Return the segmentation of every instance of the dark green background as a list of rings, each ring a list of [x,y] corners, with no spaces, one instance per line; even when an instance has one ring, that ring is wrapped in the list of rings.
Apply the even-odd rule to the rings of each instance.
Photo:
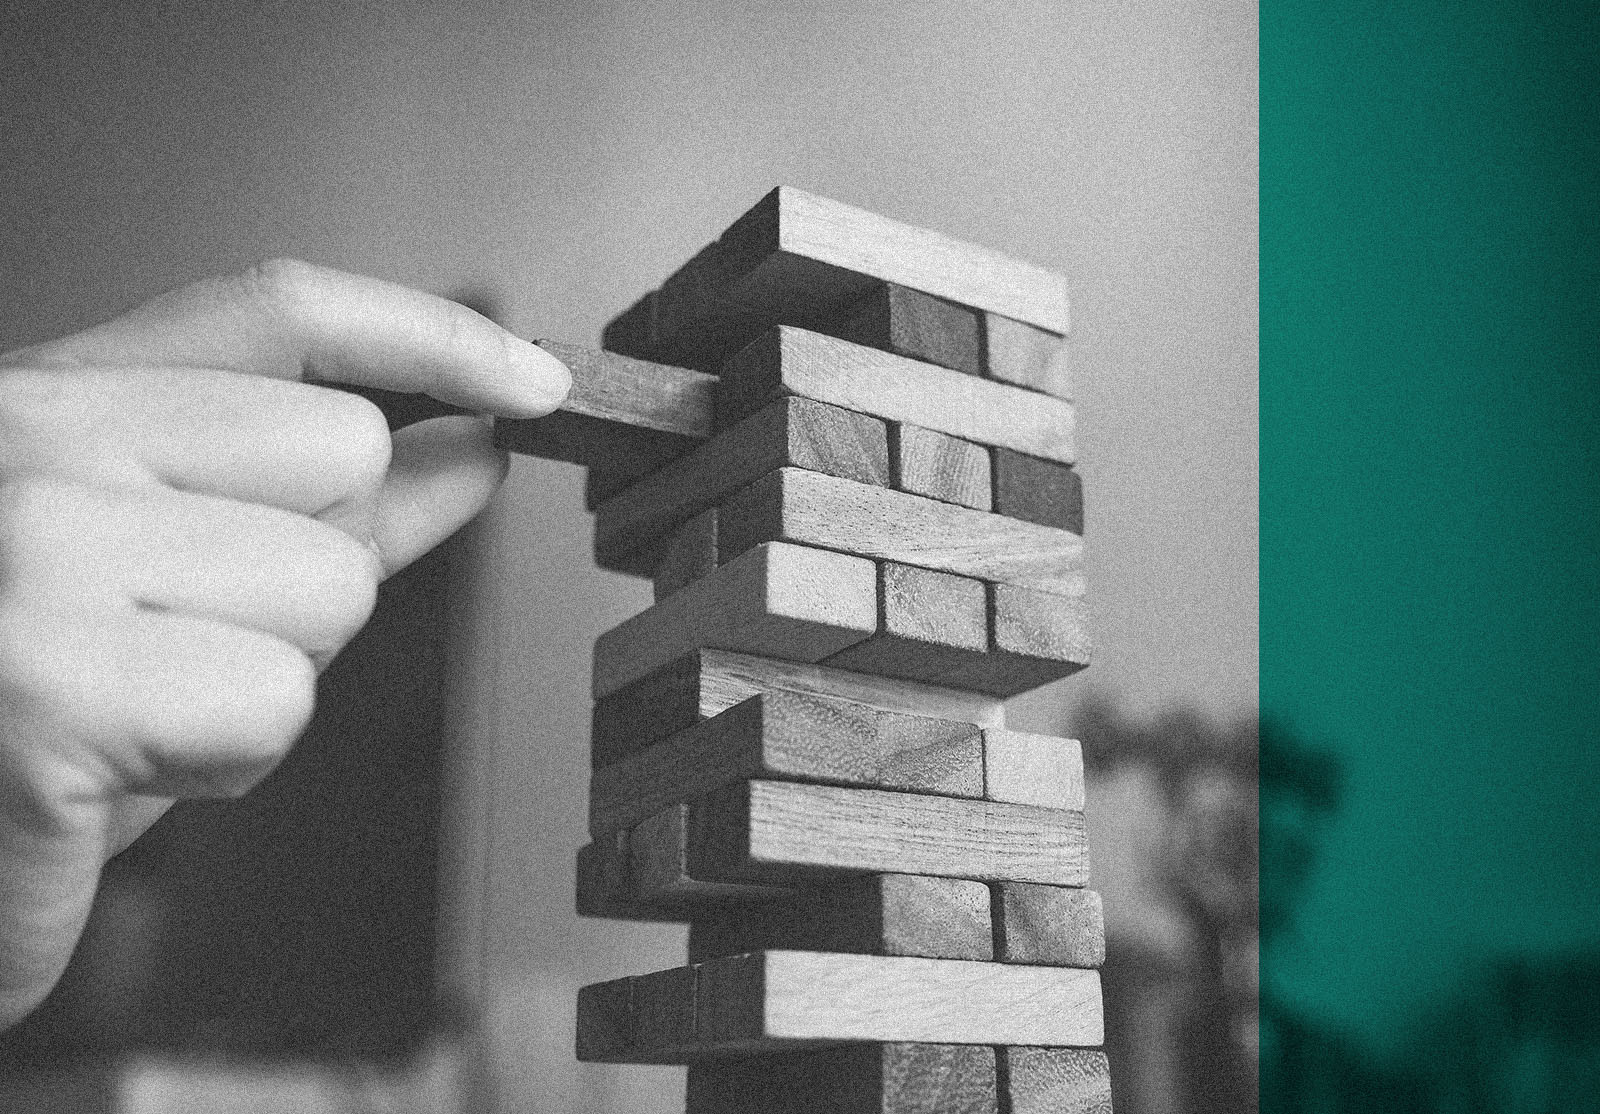
[[[1347,789],[1293,939],[1263,958],[1263,979],[1313,1016],[1340,1022],[1381,1048],[1424,1001],[1489,956],[1594,948],[1600,939],[1600,758],[1600,455],[1597,250],[1600,19],[1588,11],[1497,4],[1267,4],[1262,11],[1261,703],[1343,758]]]

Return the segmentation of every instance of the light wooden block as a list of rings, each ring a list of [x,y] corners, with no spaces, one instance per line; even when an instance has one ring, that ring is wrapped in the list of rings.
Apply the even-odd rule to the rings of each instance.
[[[623,758],[763,692],[794,692],[867,705],[881,710],[992,727],[1004,726],[1004,703],[984,695],[852,673],[842,670],[714,650],[694,650],[594,704],[591,737],[593,764],[598,768]]]
[[[1073,886],[1086,884],[1089,861],[1083,813],[1004,803],[897,792],[761,780],[756,780],[712,793],[692,806],[688,848],[690,873],[706,880],[798,885],[841,874],[898,872],[991,881],[1009,880]]]
[[[870,635],[877,629],[876,569],[870,561],[820,549],[778,543],[758,546],[624,623],[600,635],[594,649],[593,694],[605,697],[696,648],[723,649],[803,662],[817,662]]]
[[[691,962],[761,950],[782,949],[990,961],[995,958],[989,887],[971,880],[885,873],[852,879],[821,889],[803,890],[791,899],[727,910],[691,922],[688,953]]]
[[[699,965],[696,1054],[780,1050],[791,1042],[846,1041],[904,1041],[993,1045],[1098,1046],[1104,1041],[1099,972],[1070,968],[1031,967],[952,960],[775,950],[703,962]]]
[[[776,467],[791,466],[885,487],[890,483],[886,426],[874,419],[806,399],[780,399],[716,436],[700,448],[625,489],[596,508],[595,545],[596,562],[604,568],[650,576],[661,561],[663,543],[680,523],[715,505]]]
[[[1075,740],[1002,729],[988,729],[984,733],[985,796],[992,800],[1080,811],[1085,807],[1084,765],[1081,742]]]
[[[495,440],[497,446],[515,452],[590,466],[616,476],[639,477],[694,449],[712,434],[715,377],[696,371],[545,340],[538,342],[572,370],[573,388],[555,413],[535,419],[496,419]]]
[[[889,421],[907,422],[987,446],[998,446],[1071,465],[1076,459],[1073,403],[794,327],[784,326],[763,333],[722,367],[717,406],[718,426],[740,419],[786,394],[804,397]]]
[[[985,315],[985,372],[992,378],[1066,400],[1074,399],[1074,386],[1062,331],[1051,331],[991,313]]]
[[[982,313],[899,285],[883,284],[847,309],[837,320],[819,327],[818,331],[856,343],[974,375],[983,375],[984,350]]]
[[[999,1108],[994,1049],[979,1045],[899,1043],[869,1043],[763,1056],[699,1061],[688,1069],[686,1114],[997,1114]]]
[[[891,423],[889,429],[889,448],[892,482],[894,489],[983,511],[993,510],[993,483],[991,451],[983,446],[907,423]]]
[[[993,919],[997,960],[1012,963],[1097,968],[1104,964],[1106,943],[1103,907],[1100,894],[1092,890],[1007,882],[993,886]]]
[[[651,348],[641,354],[658,358],[668,351],[690,365],[713,370],[720,356],[738,347],[766,325],[821,323],[837,316],[884,281],[961,304],[1065,333],[1069,317],[1064,278],[992,251],[788,187],[778,187],[662,285],[652,305],[630,309],[606,334],[608,347],[649,335]]]
[[[951,668],[940,680],[949,686],[1002,695],[1021,693],[1064,678],[1086,667],[1090,659],[1090,642],[1087,631],[1087,610],[1084,600],[1002,584],[990,584],[989,589],[990,617],[990,648],[986,654]]]
[[[1113,1114],[1109,1058],[1102,1052],[1090,1049],[1051,1048],[1012,1046],[997,1049],[1001,1085],[1006,1095],[1010,1114]]]
[[[855,671],[937,684],[974,666],[973,658],[982,658],[988,647],[988,594],[983,581],[891,562],[879,564],[880,628],[875,634],[826,660],[829,665]]]
[[[590,785],[589,827],[596,837],[633,825],[672,805],[749,778],[770,778],[981,798],[984,792],[983,753],[980,729],[970,724],[881,712],[867,706],[784,692],[771,692],[758,695],[620,761],[594,769]]]
[[[795,468],[783,468],[766,475],[723,504],[719,517],[719,556],[724,563],[753,546],[772,541],[788,541],[975,578],[1028,587],[1042,592],[1072,597],[1083,595],[1083,538],[1066,531]]]
[[[717,528],[717,508],[711,508],[681,524],[675,531],[663,550],[653,575],[654,600],[658,602],[713,571],[718,563]]]
[[[1066,530],[1081,535],[1084,531],[1083,496],[1081,478],[1076,470],[1065,465],[1003,449],[995,449],[993,463],[993,509],[1000,514]]]

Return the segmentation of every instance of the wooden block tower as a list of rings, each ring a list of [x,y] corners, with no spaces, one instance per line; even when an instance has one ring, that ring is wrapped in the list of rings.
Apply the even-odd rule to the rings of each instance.
[[[656,604],[596,641],[589,842],[578,854],[577,908],[582,915],[688,922],[687,965],[584,987],[577,1003],[577,1055],[586,1061],[689,1064],[688,1114],[1030,1114],[1111,1111],[1098,970],[1105,954],[1102,906],[1088,883],[1082,756],[1078,742],[1007,730],[1003,699],[1079,671],[1089,659],[1083,603],[1081,486],[1075,464],[1073,394],[1061,349],[1068,322],[1064,280],[1032,266],[784,186],[604,330],[604,353],[548,344],[575,372],[572,398],[550,418],[499,423],[503,447],[588,465],[598,564],[653,579]]]

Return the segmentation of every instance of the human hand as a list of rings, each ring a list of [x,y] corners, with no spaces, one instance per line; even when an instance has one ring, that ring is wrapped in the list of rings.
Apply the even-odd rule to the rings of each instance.
[[[241,795],[277,765],[311,717],[316,673],[369,618],[379,581],[445,539],[481,509],[506,472],[485,418],[441,417],[391,433],[375,405],[325,382],[423,393],[478,413],[534,418],[558,407],[571,376],[555,358],[457,304],[389,284],[291,261],[273,261],[239,275],[190,285],[74,336],[0,356],[0,1029],[25,1016],[56,983],[83,929],[103,863],[151,825],[179,797]]]

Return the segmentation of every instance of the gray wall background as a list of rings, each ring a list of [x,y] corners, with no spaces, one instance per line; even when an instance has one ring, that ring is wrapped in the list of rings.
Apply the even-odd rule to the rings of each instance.
[[[1060,269],[1071,281],[1098,652],[1090,674],[1017,703],[1020,725],[1069,726],[1071,702],[1096,685],[1140,713],[1183,701],[1223,715],[1253,709],[1256,698],[1256,15],[1254,3],[841,3],[321,3],[287,0],[236,11],[200,3],[10,4],[0,16],[0,347],[79,328],[166,287],[284,253],[444,292],[472,285],[492,290],[517,332],[593,343],[603,322],[687,258],[772,186],[783,181]],[[457,969],[483,993],[509,1109],[671,1109],[672,1070],[575,1067],[570,1061],[570,991],[577,983],[678,962],[678,931],[579,922],[570,914],[571,856],[583,833],[589,645],[595,635],[648,603],[648,585],[593,570],[578,468],[521,461],[479,537],[479,595],[464,616],[461,833],[453,916]]]

